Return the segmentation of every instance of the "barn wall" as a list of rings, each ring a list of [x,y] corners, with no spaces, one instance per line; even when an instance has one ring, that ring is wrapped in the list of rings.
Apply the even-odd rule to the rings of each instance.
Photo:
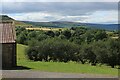
[[[12,64],[14,67],[17,66],[17,60],[16,62],[17,57],[16,52],[16,43],[14,43],[13,46],[13,61],[12,59],[13,63]]]
[[[16,43],[3,43],[2,46],[2,65],[3,69],[6,68],[11,68],[15,66],[16,66]]]
[[[0,43],[0,70],[2,70],[2,43]]]

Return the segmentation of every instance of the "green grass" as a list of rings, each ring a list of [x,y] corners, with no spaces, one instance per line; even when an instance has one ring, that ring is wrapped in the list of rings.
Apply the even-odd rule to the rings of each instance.
[[[15,21],[15,26],[19,26],[24,27],[32,26],[32,25],[19,21]]]
[[[28,60],[27,59],[25,56],[25,48],[28,47],[20,44],[17,44],[17,55],[18,53],[17,57],[17,61],[18,59],[17,64],[20,66],[24,66],[30,68],[32,69],[30,70],[36,70],[45,71],[54,72],[58,72],[73,73],[84,73],[99,74],[104,74],[116,76],[115,75],[117,76],[118,74],[118,70],[116,69],[111,68],[107,66],[100,66],[102,67],[98,66],[91,66],[88,64],[83,64],[85,65],[81,64],[72,62],[67,63],[59,62],[41,62],[39,61],[35,62]]]

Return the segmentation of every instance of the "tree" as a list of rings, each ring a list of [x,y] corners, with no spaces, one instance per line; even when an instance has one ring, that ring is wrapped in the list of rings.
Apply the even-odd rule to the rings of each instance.
[[[60,35],[60,31],[55,31],[55,36],[59,36]]]
[[[26,40],[27,41],[28,40],[27,35],[27,33],[28,32],[25,31],[21,32],[22,33],[18,36],[17,37],[17,42],[20,44],[27,44]]]
[[[35,47],[28,47],[26,51],[26,56],[27,54],[28,59],[36,61],[39,59],[37,58],[38,52],[37,47],[33,46]]]
[[[32,31],[28,33],[28,38],[30,39],[38,37],[37,36],[37,35],[36,31]]]
[[[51,38],[53,39],[49,38],[51,39],[47,39],[40,42],[34,46],[33,46],[29,48],[28,48],[27,52],[29,59],[33,60],[33,59],[42,61],[42,60],[47,61],[51,61],[49,60],[63,62],[67,62],[71,60],[75,60],[74,57],[77,52],[78,52],[79,48],[80,47],[76,44],[70,42],[66,40],[64,40],[57,38]],[[35,53],[36,51],[36,55]]]
[[[115,65],[117,65],[118,62],[119,50],[120,49],[118,44],[119,44],[116,40],[110,39],[109,39],[107,43],[108,47],[109,54],[108,55],[108,63],[107,64],[111,66],[113,69]]]
[[[40,34],[37,36],[37,40],[40,41],[44,40],[48,38],[50,38],[45,34]]]
[[[69,39],[71,36],[71,31],[69,30],[65,30],[63,32],[62,30],[62,34],[67,38],[65,39]]]
[[[46,32],[45,33],[45,34],[51,37],[54,37],[55,35],[53,31],[48,31]]]
[[[92,50],[92,48],[90,44],[84,44],[80,50],[79,55],[79,59],[82,63],[83,64],[88,61],[90,63],[92,64],[90,65],[96,65],[96,56]]]
[[[61,34],[60,36],[59,34],[59,38],[62,39],[66,39],[66,37],[65,36]]]
[[[96,41],[101,40],[102,40],[108,37],[108,36],[104,30],[96,30],[97,32],[95,34],[95,39]]]
[[[93,42],[92,45],[93,48],[92,49],[96,56],[97,63],[99,63],[106,64],[108,61],[108,52],[106,42],[100,41],[96,41],[98,42]]]
[[[86,43],[89,43],[94,41],[95,39],[95,30],[88,30],[84,35],[83,33],[83,37]]]
[[[16,35],[18,36],[21,32],[27,30],[23,27],[19,26],[17,27],[16,28]]]

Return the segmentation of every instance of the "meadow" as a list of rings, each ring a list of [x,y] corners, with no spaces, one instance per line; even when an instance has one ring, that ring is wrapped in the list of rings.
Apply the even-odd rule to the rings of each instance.
[[[25,48],[26,50],[27,46],[21,44],[17,44],[17,64],[18,66],[22,66],[30,68],[30,70],[37,70],[42,71],[53,72],[57,72],[72,73],[86,73],[90,74],[88,73],[93,74],[102,74],[114,76],[118,75],[118,69],[109,67],[109,66],[102,65],[101,67],[100,65],[94,66],[90,66],[90,64],[83,64],[72,62],[65,63],[63,62],[45,62],[35,61],[37,62],[31,61],[28,59],[27,58],[25,54]]]
[[[50,31],[58,31],[64,29],[62,28],[48,28],[42,27],[40,28],[26,28],[26,30],[37,30]]]

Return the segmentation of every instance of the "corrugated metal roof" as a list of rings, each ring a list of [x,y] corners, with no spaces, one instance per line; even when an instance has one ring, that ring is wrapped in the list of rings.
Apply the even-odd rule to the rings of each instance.
[[[15,30],[13,25],[12,22],[0,22],[0,43],[15,43],[16,38],[14,37],[16,37],[15,34]]]

